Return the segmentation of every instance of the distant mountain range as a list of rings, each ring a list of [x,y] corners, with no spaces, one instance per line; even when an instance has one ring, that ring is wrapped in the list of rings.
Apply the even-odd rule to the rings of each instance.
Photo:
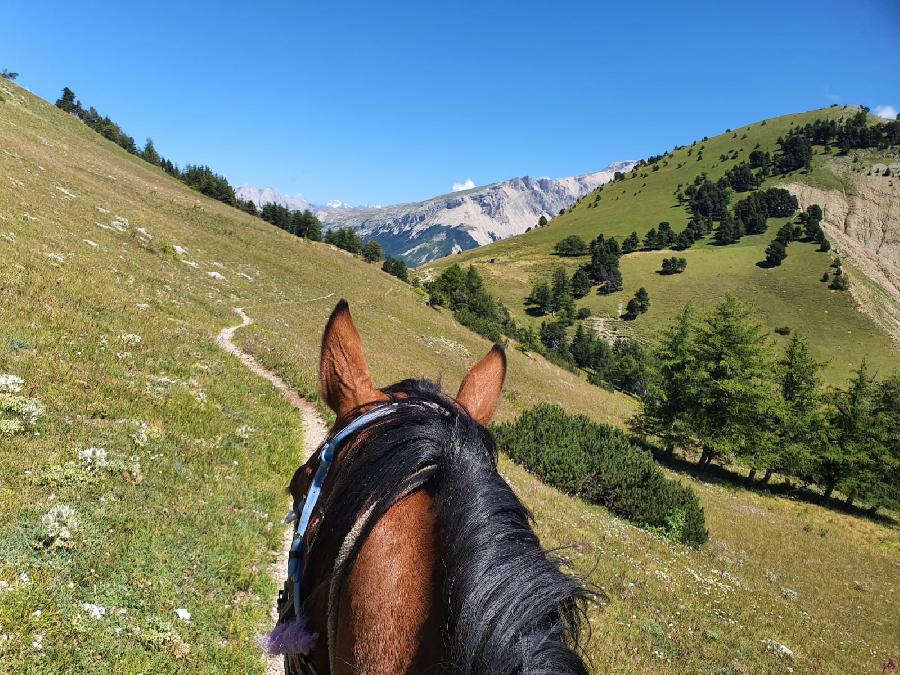
[[[599,172],[559,179],[523,177],[434,197],[425,201],[382,207],[352,207],[336,202],[324,205],[312,205],[300,195],[284,195],[271,188],[260,189],[250,186],[238,188],[237,196],[261,206],[267,203],[277,203],[292,209],[309,209],[316,213],[327,229],[352,226],[364,239],[377,239],[389,255],[403,259],[408,264],[417,266],[438,258],[522,233],[536,224],[541,215],[550,218],[579,198],[612,179],[616,171],[629,171],[635,162],[626,161],[611,164]]]

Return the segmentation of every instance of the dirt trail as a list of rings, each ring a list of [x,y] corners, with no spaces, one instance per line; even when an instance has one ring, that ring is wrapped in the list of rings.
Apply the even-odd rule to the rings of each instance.
[[[222,330],[216,341],[224,350],[240,359],[247,368],[257,375],[269,381],[284,397],[289,403],[300,411],[303,420],[304,432],[304,458],[305,460],[324,439],[327,433],[327,425],[312,403],[303,398],[276,374],[265,368],[252,356],[243,351],[233,343],[233,336],[238,329],[251,325],[253,321],[242,308],[235,308],[235,312],[241,317],[242,323]],[[286,526],[282,547],[273,565],[273,575],[279,580],[283,578],[287,568],[288,555],[291,542],[292,528]],[[266,656],[267,671],[268,675],[279,675],[284,672],[282,656],[270,657]],[[274,601],[270,612],[273,626],[278,617]],[[286,475],[285,480],[286,485],[290,477]]]

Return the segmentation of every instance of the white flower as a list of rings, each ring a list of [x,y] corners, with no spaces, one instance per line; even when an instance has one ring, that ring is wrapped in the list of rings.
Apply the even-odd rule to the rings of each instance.
[[[139,447],[145,447],[154,441],[159,439],[161,435],[160,430],[154,426],[149,424],[145,421],[138,421],[136,430],[131,437],[134,443]]]
[[[0,393],[18,394],[22,390],[24,383],[24,379],[12,374],[4,374],[0,376]]]
[[[88,603],[83,603],[82,607],[93,619],[98,620],[105,616],[107,612],[107,610],[104,606],[96,604]]]
[[[767,639],[764,643],[766,646],[767,650],[771,651],[780,656],[789,658],[793,658],[794,652],[785,645],[771,639]]]
[[[64,504],[60,504],[53,507],[41,518],[41,522],[46,529],[47,538],[54,543],[63,542],[68,542],[72,537],[72,533],[78,530],[79,524],[75,516],[74,509]]]
[[[23,586],[27,586],[31,584],[30,580],[29,575],[25,572],[21,572],[19,575],[19,583]]]
[[[13,436],[23,432],[24,430],[24,425],[21,421],[16,419],[0,419],[0,435]]]
[[[142,340],[141,336],[131,333],[120,335],[120,340],[127,346],[136,346],[141,344]]]
[[[245,424],[237,429],[237,434],[241,439],[246,440],[256,431],[252,426]]]
[[[31,644],[32,648],[36,651],[43,651],[43,640],[45,636],[45,632],[35,633],[34,639]]]
[[[183,608],[179,608],[174,611],[178,618],[188,623],[191,619],[191,613],[187,609]]]
[[[85,450],[79,450],[77,454],[80,462],[85,470],[90,473],[96,474],[102,469],[108,466],[108,453],[104,448],[90,447]]]
[[[119,360],[124,360],[130,357],[130,353],[126,351],[121,351],[123,352],[117,352],[115,357]]]
[[[45,413],[45,408],[39,401],[29,398],[20,398],[17,405],[17,411],[21,416],[24,424],[28,427],[33,427]]]
[[[207,402],[208,398],[207,394],[203,390],[199,389],[194,392],[195,398],[199,404],[204,404]]]

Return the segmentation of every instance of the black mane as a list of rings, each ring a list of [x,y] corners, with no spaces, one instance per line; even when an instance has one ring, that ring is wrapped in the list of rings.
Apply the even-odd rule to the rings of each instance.
[[[449,612],[445,638],[454,672],[478,675],[486,673],[586,673],[576,647],[587,592],[578,581],[560,571],[560,562],[543,552],[530,524],[530,515],[497,471],[497,449],[490,433],[462,411],[429,380],[407,380],[384,390],[401,405],[401,410],[365,428],[358,451],[350,452],[324,493],[323,507],[329,531],[343,538],[366,508],[375,503],[375,511],[344,564],[332,572],[342,584],[370,530],[396,501],[416,489],[428,489],[438,507],[444,581],[443,596]],[[314,578],[328,578],[322,562]],[[352,445],[356,439],[349,437],[345,447]]]

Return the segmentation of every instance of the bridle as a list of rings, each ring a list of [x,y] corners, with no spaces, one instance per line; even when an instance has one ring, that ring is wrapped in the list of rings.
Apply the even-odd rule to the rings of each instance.
[[[311,482],[301,502],[295,498],[291,510],[285,518],[285,524],[294,522],[294,533],[288,559],[288,578],[283,589],[279,593],[277,606],[280,624],[288,620],[288,606],[293,612],[294,621],[303,617],[301,595],[304,563],[309,551],[306,536],[311,518],[319,499],[324,484],[337,453],[346,439],[377,420],[393,413],[401,406],[400,402],[394,401],[373,408],[359,416],[340,430],[324,444],[318,454],[318,466]],[[317,671],[309,658],[308,654],[285,654],[285,670],[290,675],[301,672],[293,666],[296,664],[312,675],[317,675]]]
[[[294,533],[288,559],[288,578],[279,594],[277,606],[279,618],[276,633],[285,621],[303,621],[302,630],[307,633],[306,649],[278,652],[285,654],[285,670],[288,675],[298,675],[304,672],[310,675],[319,675],[309,656],[317,636],[310,633],[306,625],[306,618],[302,610],[302,576],[305,562],[308,558],[315,535],[308,541],[310,522],[322,492],[325,481],[337,455],[347,439],[379,420],[395,413],[403,408],[426,407],[446,416],[449,412],[437,403],[409,398],[383,403],[361,414],[327,441],[318,452],[318,465],[309,486],[301,499],[295,499],[284,523],[294,523]],[[333,665],[339,589],[333,579],[329,587],[327,617],[329,661]],[[342,560],[370,518],[375,505],[371,504],[364,513],[360,514],[354,527],[344,540],[336,564]],[[401,489],[401,494],[408,494],[422,485],[433,472],[436,464],[423,467],[406,481]]]

